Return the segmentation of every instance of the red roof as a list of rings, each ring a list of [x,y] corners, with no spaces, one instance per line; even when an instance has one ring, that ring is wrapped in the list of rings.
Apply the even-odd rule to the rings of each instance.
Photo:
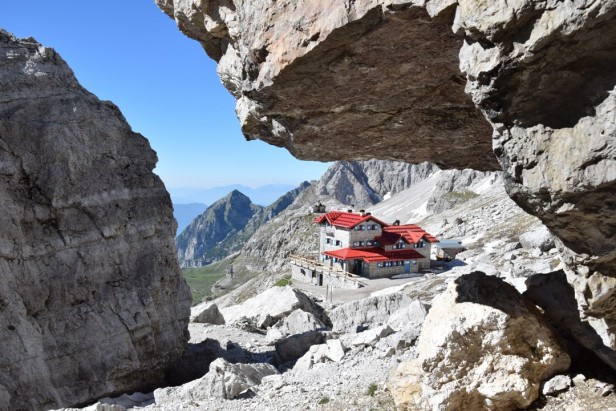
[[[395,244],[402,237],[408,244],[414,244],[423,238],[430,243],[438,243],[439,241],[437,238],[428,233],[419,226],[412,224],[406,225],[393,225],[384,227],[383,231],[383,235],[375,239],[385,245]]]
[[[415,250],[405,250],[385,251],[381,248],[377,247],[365,248],[360,249],[344,248],[337,250],[324,252],[323,254],[345,260],[361,259],[367,262],[376,262],[402,260],[420,259],[427,258]]]
[[[366,214],[362,216],[361,214],[355,213],[336,211],[331,211],[321,216],[317,217],[314,221],[319,224],[327,220],[331,225],[344,228],[352,228],[361,223],[371,220],[383,226],[387,226],[387,224],[372,216],[373,215]]]

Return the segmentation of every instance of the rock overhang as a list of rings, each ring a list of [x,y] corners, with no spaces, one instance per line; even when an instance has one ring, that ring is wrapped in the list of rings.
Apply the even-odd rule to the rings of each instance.
[[[285,147],[297,158],[324,161],[378,157],[416,163],[430,161],[444,168],[474,168],[480,170],[497,170],[498,164],[492,152],[491,127],[464,90],[466,81],[459,69],[458,54],[463,40],[451,31],[455,10],[448,1],[447,6],[426,8],[413,2],[389,2],[385,5],[341,2],[334,5],[319,2],[299,5],[289,0],[275,6],[289,15],[282,19],[260,22],[258,14],[271,9],[273,4],[261,1],[251,7],[227,6],[224,18],[213,11],[214,5],[177,1],[164,3],[165,11],[176,18],[181,29],[201,42],[208,54],[219,62],[218,71],[224,84],[237,98],[237,112],[246,139],[261,139],[276,146]],[[208,31],[213,18],[225,30]],[[210,50],[213,43],[223,45],[218,53]]]

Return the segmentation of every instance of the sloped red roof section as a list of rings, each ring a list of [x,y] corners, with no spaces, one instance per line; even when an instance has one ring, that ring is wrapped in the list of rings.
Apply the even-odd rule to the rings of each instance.
[[[387,224],[383,222],[371,215],[366,214],[362,216],[361,214],[355,213],[336,211],[332,211],[318,217],[314,219],[315,222],[320,224],[326,220],[332,225],[339,227],[346,228],[350,229],[361,223],[371,220],[383,226],[387,226]]]
[[[419,226],[412,224],[408,224],[406,225],[396,225],[388,226],[383,229],[383,238],[390,242],[380,241],[384,244],[393,244],[398,240],[391,242],[395,236],[402,238],[410,244],[416,243],[423,238],[430,243],[438,243],[439,241],[437,238],[428,233]]]
[[[383,234],[380,236],[375,237],[376,242],[377,241],[384,246],[396,244],[401,237],[401,235],[400,234],[384,231],[383,230]]]
[[[378,247],[374,247],[372,248],[355,249],[349,248],[344,248],[337,250],[324,252],[323,254],[345,260],[361,259],[367,262],[377,262],[401,260],[410,260],[427,258],[420,253],[413,249],[405,250],[386,251]]]

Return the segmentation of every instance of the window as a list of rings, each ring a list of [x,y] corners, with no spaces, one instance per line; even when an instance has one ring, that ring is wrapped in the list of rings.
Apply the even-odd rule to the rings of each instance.
[[[359,243],[358,241],[354,241],[353,244],[354,247],[356,247],[360,244]]]
[[[359,241],[359,245],[361,248],[364,244],[364,242],[363,241]]]
[[[417,261],[416,260],[412,260],[412,264],[415,265],[417,264]]]
[[[341,241],[340,240],[336,240],[335,243],[336,246],[340,246],[341,245]]]
[[[326,238],[326,244],[331,244],[331,239],[330,238]]]
[[[360,231],[364,231],[365,230],[365,226],[363,225],[358,226],[361,227],[359,229]]]
[[[360,230],[360,226],[355,226],[354,229],[355,231],[359,231]]]
[[[383,265],[383,263],[379,262],[377,263],[377,267],[382,267]]]
[[[378,226],[375,224],[372,225],[372,230],[378,230]]]
[[[368,240],[367,242],[366,240],[366,246],[371,246],[373,245],[373,241]]]
[[[385,262],[385,267],[391,267],[391,263],[392,262],[389,261]]]

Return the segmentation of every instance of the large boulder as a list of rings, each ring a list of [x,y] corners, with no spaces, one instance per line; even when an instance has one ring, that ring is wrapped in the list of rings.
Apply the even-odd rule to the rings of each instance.
[[[519,241],[522,246],[527,249],[531,249],[536,248],[542,251],[542,252],[546,252],[555,247],[554,238],[553,236],[545,226],[542,226],[534,230],[524,233],[519,237]]]
[[[245,364],[232,364],[220,358],[211,363],[208,373],[201,378],[190,382],[178,387],[161,388],[154,391],[155,404],[162,405],[173,403],[187,403],[212,398],[233,399],[243,392],[260,384],[262,379],[267,376],[278,374],[276,368],[270,364],[265,363]]]
[[[101,100],[81,87],[71,70],[54,50],[41,45],[31,38],[19,40],[0,30],[0,260],[0,369],[0,410],[39,410],[85,403],[94,399],[161,383],[166,367],[181,355],[188,337],[187,329],[191,297],[176,260],[174,241],[176,227],[170,199],[161,180],[152,172],[158,158],[144,137],[132,131],[117,107]]]
[[[392,374],[388,383],[397,406],[413,406],[423,409],[472,409],[509,410],[528,407],[538,396],[541,382],[559,372],[566,371],[570,364],[569,356],[564,350],[556,333],[542,318],[537,309],[517,292],[514,287],[497,278],[476,272],[460,277],[449,285],[445,292],[434,299],[432,308],[428,314],[418,342],[418,358],[410,363],[402,363]]]
[[[341,361],[345,356],[347,349],[340,339],[334,339],[333,340],[329,340],[324,344],[313,345],[301,358],[299,358],[293,368],[294,371],[305,371],[310,369],[314,364],[328,362],[332,361],[337,362]]]
[[[329,329],[328,327],[313,314],[300,309],[296,309],[288,316],[283,318],[267,330],[266,341],[270,343],[274,343],[280,339],[293,335],[313,331]]]
[[[275,343],[276,359],[279,364],[283,364],[288,362],[297,360],[310,350],[312,346],[324,343],[326,339],[324,333],[320,331],[311,331],[300,334],[296,334],[286,338],[279,340]]]
[[[274,287],[270,288],[254,297],[247,300],[244,303],[220,309],[225,320],[228,324],[236,322],[243,318],[254,323],[259,328],[264,330],[268,327],[274,324],[294,311],[298,309],[311,313],[321,320],[325,319],[324,311],[322,307],[313,302],[310,298],[300,291],[289,286],[281,287]]]
[[[582,314],[594,317],[593,328],[610,335],[611,347],[616,349],[616,334],[612,325],[616,319],[616,287],[613,283],[616,270],[616,137],[616,49],[612,46],[616,33],[616,0],[537,1],[529,0],[479,2],[472,0],[364,0],[331,2],[247,1],[155,0],[185,34],[199,41],[208,55],[217,61],[220,78],[237,100],[236,110],[245,136],[288,148],[297,158],[317,160],[353,160],[376,158],[413,162],[432,161],[442,168],[503,169],[508,193],[527,212],[540,218],[556,237]]]
[[[339,305],[329,312],[329,317],[332,323],[332,331],[337,332],[354,332],[388,323],[396,330],[415,328],[418,333],[427,311],[422,303],[401,292],[398,292],[379,296],[369,297]]]
[[[217,325],[225,325],[225,320],[218,307],[215,303],[206,302],[197,305],[191,308],[191,312],[190,321],[197,323],[201,323]]]

